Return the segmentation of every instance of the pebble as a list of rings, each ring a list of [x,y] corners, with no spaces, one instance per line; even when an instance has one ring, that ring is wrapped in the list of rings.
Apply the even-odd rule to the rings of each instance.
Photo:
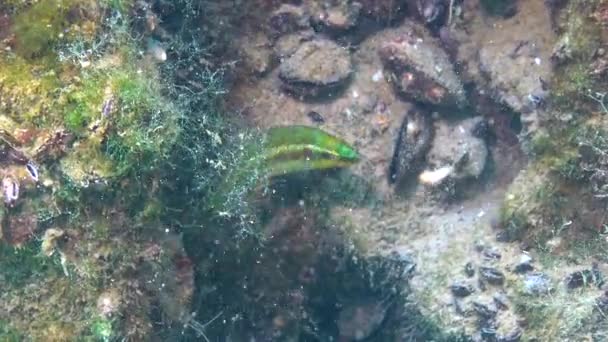
[[[551,280],[546,274],[539,272],[527,274],[524,279],[523,286],[523,290],[525,294],[532,295],[541,295],[550,293],[553,289],[551,284]]]
[[[586,270],[577,271],[572,273],[566,277],[565,281],[568,289],[573,289],[594,284],[599,287],[603,286],[604,281],[601,273],[596,269],[584,269]]]
[[[526,254],[522,254],[520,258],[519,263],[515,266],[514,271],[515,273],[519,273],[520,274],[525,273],[534,269],[533,265],[531,264],[532,260],[530,256]]]
[[[458,297],[464,297],[468,296],[474,292],[475,291],[473,287],[469,284],[462,282],[454,282],[450,287],[451,290],[454,295]]]
[[[475,270],[472,262],[467,262],[464,269],[465,275],[470,278],[474,276],[475,272]]]
[[[307,114],[311,121],[315,123],[319,123],[320,124],[325,122],[325,120],[323,116],[319,113],[315,111],[309,111]]]
[[[500,271],[497,269],[493,267],[485,267],[483,266],[478,269],[482,278],[490,284],[495,285],[502,285],[504,282],[504,274]]]
[[[512,330],[512,331],[505,335],[498,338],[498,342],[516,342],[520,341],[523,334],[523,332],[520,328],[516,328]]]
[[[487,319],[491,319],[495,317],[497,313],[497,310],[490,305],[485,304],[477,301],[473,301],[472,303],[475,311],[481,318]]]
[[[508,308],[508,299],[505,293],[501,292],[498,292],[493,295],[493,300],[497,308],[503,310],[507,310]]]

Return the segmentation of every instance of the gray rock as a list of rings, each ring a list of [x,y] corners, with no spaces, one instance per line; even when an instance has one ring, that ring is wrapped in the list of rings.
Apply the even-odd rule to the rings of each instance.
[[[446,14],[448,5],[448,1],[442,0],[409,0],[410,4],[410,8],[414,10],[416,14],[425,24],[430,25],[441,25],[445,19]]]
[[[586,270],[576,271],[568,275],[565,280],[566,285],[568,289],[573,289],[577,288],[591,285],[595,285],[599,287],[604,283],[603,277],[601,273],[598,269],[584,269]]]
[[[507,310],[508,308],[508,299],[505,293],[503,292],[498,292],[493,295],[493,300],[497,308],[503,310]]]
[[[482,303],[478,301],[474,301],[472,302],[473,308],[479,317],[486,319],[492,319],[497,315],[497,311],[496,308],[494,308],[492,304],[488,304]]]
[[[432,105],[463,107],[466,102],[464,89],[460,80],[456,74],[447,54],[440,48],[440,44],[424,27],[411,22],[407,22],[387,36],[387,41],[380,47],[379,54],[385,67],[389,72],[394,85],[398,92],[408,99]]]
[[[326,3],[321,4],[315,9],[311,11],[313,13],[312,18],[313,25],[323,31],[334,34],[342,33],[356,26],[362,6],[360,3],[351,1],[346,1],[327,6]]]
[[[362,6],[361,11],[362,14],[384,24],[388,24],[402,17],[406,11],[406,4],[407,0],[359,0]]]
[[[274,52],[277,57],[282,60],[289,57],[294,54],[301,45],[305,42],[310,41],[314,39],[315,35],[314,31],[311,29],[309,30],[304,30],[296,32],[283,35],[277,39],[274,45]]]
[[[387,309],[386,303],[379,301],[370,299],[359,302],[347,304],[340,312],[338,317],[337,324],[341,338],[351,341],[360,341],[365,339],[372,335],[381,325],[385,318]]]
[[[466,276],[470,278],[474,276],[475,272],[475,270],[472,262],[467,262],[467,264],[465,266],[464,271],[466,275]]]
[[[283,4],[269,16],[269,26],[273,35],[277,37],[284,34],[291,33],[304,29],[310,28],[310,16],[304,7],[287,4]]]
[[[307,42],[304,42],[291,56],[283,61],[280,67],[279,73],[279,77],[283,83],[283,88],[298,95],[315,97],[323,94],[327,94],[345,84],[349,78],[353,70],[351,59],[349,52],[332,41],[324,39],[318,39]]]
[[[553,289],[551,280],[545,273],[537,272],[526,275],[523,282],[523,293],[530,295],[542,295],[550,293]]]
[[[272,55],[271,44],[265,35],[259,33],[253,36],[247,36],[241,39],[238,44],[240,48],[240,55],[243,64],[248,72],[260,75],[265,73],[271,68],[272,62]]]
[[[461,282],[454,282],[450,287],[451,291],[455,296],[460,297],[464,297],[468,296],[474,292],[475,291],[473,286],[467,283]]]
[[[515,328],[504,336],[499,336],[498,341],[499,342],[516,342],[520,341],[523,334],[523,330],[519,328]]]
[[[451,124],[443,120],[437,121],[435,125],[435,136],[429,152],[427,156],[427,162],[429,169],[434,170],[446,168],[451,168],[451,172],[449,178],[457,180],[479,177],[485,168],[489,156],[489,152],[485,141],[473,135],[472,130],[482,119],[481,117],[472,118],[464,120],[456,124]]]
[[[490,284],[495,285],[502,285],[504,282],[505,278],[503,273],[497,269],[493,267],[492,267],[483,266],[479,268],[480,275],[482,279],[483,279]]]
[[[514,270],[515,273],[525,273],[533,270],[534,268],[532,264],[532,259],[529,255],[525,254],[522,254],[518,263],[515,267]]]

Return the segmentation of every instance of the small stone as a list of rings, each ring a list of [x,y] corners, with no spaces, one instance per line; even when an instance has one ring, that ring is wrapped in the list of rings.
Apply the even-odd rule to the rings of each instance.
[[[526,275],[523,282],[523,290],[525,294],[532,295],[542,295],[550,293],[553,289],[551,284],[551,280],[545,273],[537,272]]]
[[[318,14],[314,14],[312,17],[313,25],[320,30],[333,34],[342,33],[356,26],[359,16],[361,8],[361,3],[348,1],[326,8],[320,9]]]
[[[478,288],[482,291],[486,291],[487,289],[487,287],[485,282],[480,276],[478,279]]]
[[[435,169],[439,169],[443,167],[451,167],[453,170],[449,177],[456,180],[474,179],[480,177],[486,166],[489,156],[489,150],[485,141],[472,135],[471,128],[484,118],[479,117],[475,117],[455,123],[447,120],[439,120],[435,122],[435,126],[434,137],[427,155],[427,164],[429,168]],[[475,247],[482,253],[486,248],[485,246]]]
[[[441,43],[432,36],[425,27],[413,23],[407,22],[394,32],[380,48],[379,54],[387,72],[389,71],[396,90],[407,99],[431,105],[446,107],[456,106],[463,107],[466,102],[465,92],[462,84],[451,63],[447,54],[440,47]]]
[[[41,252],[48,257],[49,257],[54,253],[56,248],[58,244],[59,239],[63,237],[65,233],[62,229],[50,228],[46,230],[42,239],[41,248]]]
[[[482,253],[486,259],[491,260],[497,260],[501,258],[501,254],[496,250],[491,248],[485,248]]]
[[[325,39],[316,39],[316,40],[305,42],[295,51],[295,53],[281,63],[279,71],[279,78],[281,79],[283,88],[298,95],[315,97],[321,95],[331,95],[331,91],[343,85],[349,78],[353,70],[351,59],[349,52],[332,41]]]
[[[475,270],[472,262],[467,262],[464,269],[465,275],[470,278],[474,276],[475,272]]]
[[[505,335],[498,338],[498,342],[516,342],[520,341],[523,334],[523,333],[522,329],[518,328],[516,328],[512,330],[512,331]]]
[[[507,310],[508,308],[508,299],[505,293],[501,292],[498,292],[493,295],[493,300],[497,308],[503,310]]]
[[[269,21],[269,25],[273,34],[277,36],[293,32],[310,27],[309,20],[310,17],[306,10],[302,7],[288,4],[284,4],[271,14]]]
[[[598,308],[599,309],[603,312],[604,312],[608,311],[608,291],[606,291],[600,296],[596,299],[596,304]]]
[[[475,291],[473,287],[469,284],[461,282],[454,282],[450,287],[451,290],[454,295],[458,297],[464,297],[468,296],[474,292]]]
[[[595,269],[590,270],[586,269],[587,270],[577,271],[572,273],[565,278],[566,285],[568,289],[573,289],[594,284],[599,287],[604,283],[603,277],[599,270]]]
[[[481,318],[488,319],[492,319],[496,316],[497,312],[497,310],[490,305],[485,304],[478,301],[473,301],[472,303],[475,311]]]
[[[516,273],[522,274],[533,270],[534,268],[531,263],[532,262],[532,258],[528,255],[527,254],[523,254],[520,258],[520,259],[519,263],[515,266],[514,271]]]
[[[482,327],[480,330],[480,335],[483,341],[494,341],[497,335],[497,332],[495,328],[489,327]]]
[[[340,311],[337,322],[340,336],[350,341],[360,341],[366,339],[376,331],[381,325],[385,318],[387,308],[386,303],[384,303],[370,299],[360,302],[348,304]]]
[[[478,269],[482,278],[490,284],[495,285],[502,285],[504,282],[504,278],[505,280],[504,274],[500,271],[493,267],[483,267],[483,266]]]
[[[324,117],[319,113],[315,111],[309,111],[307,114],[307,115],[312,122],[321,124],[322,123],[326,122],[325,121]]]

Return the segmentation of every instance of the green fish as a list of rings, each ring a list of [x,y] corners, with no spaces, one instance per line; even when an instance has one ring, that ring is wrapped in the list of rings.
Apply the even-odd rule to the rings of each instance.
[[[318,170],[347,167],[357,162],[360,157],[356,150],[343,140],[314,127],[302,126],[273,127],[267,131],[263,154],[262,156],[265,163],[266,171],[269,176],[285,175],[290,173],[311,170]]]

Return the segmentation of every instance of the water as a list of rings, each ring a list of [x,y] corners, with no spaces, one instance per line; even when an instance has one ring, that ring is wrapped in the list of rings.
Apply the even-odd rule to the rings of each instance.
[[[3,205],[0,210],[0,341],[551,341],[606,340],[604,277],[606,270],[606,88],[607,1],[477,0],[246,1],[6,0],[0,2],[0,169]],[[544,280],[539,291],[528,290],[532,278]]]

